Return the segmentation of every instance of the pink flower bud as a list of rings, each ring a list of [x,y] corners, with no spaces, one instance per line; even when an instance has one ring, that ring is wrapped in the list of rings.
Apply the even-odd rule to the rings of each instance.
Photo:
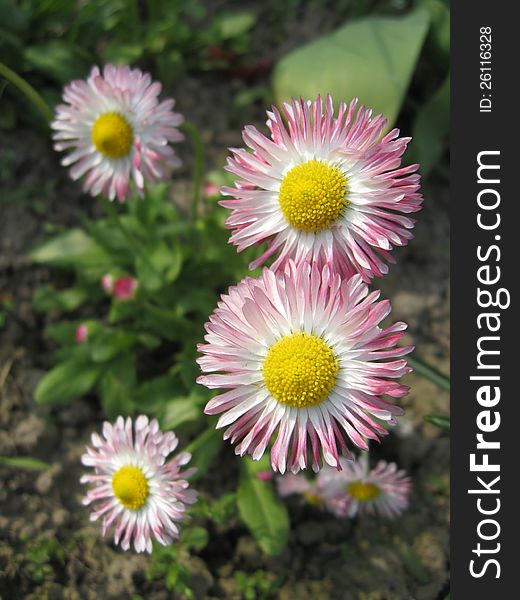
[[[101,286],[104,291],[108,294],[111,295],[114,287],[114,280],[111,274],[106,274],[102,277],[101,282]]]
[[[76,329],[75,334],[75,338],[77,343],[85,343],[88,339],[88,335],[89,333],[88,328],[86,324],[80,324]]]
[[[259,471],[257,474],[257,478],[262,481],[271,481],[273,478],[273,472],[271,471]]]
[[[219,195],[220,188],[216,184],[210,183],[209,183],[204,186],[204,194],[206,197],[210,197]]]
[[[135,296],[136,291],[138,287],[138,281],[134,278],[126,276],[118,278],[114,283],[113,288],[113,292],[114,297],[120,301],[127,301],[133,299]]]

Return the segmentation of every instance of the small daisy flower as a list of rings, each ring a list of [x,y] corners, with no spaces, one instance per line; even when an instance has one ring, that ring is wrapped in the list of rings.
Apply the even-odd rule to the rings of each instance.
[[[226,223],[233,232],[230,241],[237,245],[239,252],[252,245],[267,241],[267,250],[249,266],[253,270],[273,255],[279,254],[271,267],[275,270],[284,265],[288,259],[318,261],[324,264],[334,264],[337,271],[345,278],[359,272],[365,281],[388,272],[387,262],[395,262],[390,253],[394,246],[404,246],[413,237],[410,231],[416,222],[405,215],[419,210],[422,202],[417,164],[400,168],[401,158],[411,138],[399,138],[397,128],[383,136],[387,121],[381,114],[372,118],[372,111],[362,106],[356,112],[357,100],[341,105],[335,118],[332,99],[328,94],[324,104],[319,96],[315,102],[301,100],[282,105],[287,126],[275,106],[268,114],[267,124],[272,137],[266,137],[253,126],[245,126],[242,137],[250,150],[232,148],[227,169],[240,178],[233,187],[222,187],[222,193],[233,198],[221,201],[221,205],[233,210]]]
[[[150,75],[127,66],[119,67],[107,64],[101,73],[98,67],[94,67],[86,81],[76,80],[65,87],[63,98],[66,104],[56,106],[56,118],[52,124],[56,151],[71,151],[62,161],[63,166],[71,166],[70,174],[74,181],[86,175],[84,190],[94,196],[100,194],[123,201],[129,196],[129,181],[133,180],[140,195],[143,195],[145,181],[152,183],[168,179],[173,168],[180,165],[180,161],[169,144],[184,139],[177,127],[183,122],[183,117],[172,110],[175,102],[172,98],[161,102],[157,99],[161,91],[161,84],[152,80]]]
[[[115,424],[103,423],[103,438],[94,432],[92,436],[92,445],[82,457],[82,464],[94,468],[96,474],[83,476],[80,482],[94,484],[83,501],[84,505],[97,504],[90,518],[93,522],[103,516],[102,533],[106,534],[112,524],[115,528],[114,541],[125,550],[129,550],[132,540],[136,552],[152,552],[152,536],[163,545],[168,545],[179,536],[178,522],[185,518],[186,505],[196,502],[197,492],[189,489],[187,479],[196,469],[189,469],[181,474],[181,467],[190,461],[191,455],[184,451],[166,463],[166,458],[177,446],[178,440],[173,432],[161,433],[157,420],[149,421],[146,416],[140,415],[133,426],[131,418],[118,417]]]
[[[390,360],[407,355],[414,347],[395,347],[407,326],[401,322],[385,328],[377,326],[391,311],[389,300],[376,302],[380,292],[370,292],[359,274],[345,281],[326,264],[321,271],[317,266],[289,261],[284,273],[265,269],[258,279],[247,278],[224,294],[206,326],[206,344],[200,344],[197,349],[205,355],[197,360],[205,375],[199,377],[197,382],[211,389],[224,388],[230,390],[213,398],[204,409],[207,414],[222,414],[216,427],[228,427],[223,437],[237,444],[236,453],[242,455],[249,453],[256,460],[262,456],[271,438],[275,438],[271,453],[271,467],[283,473],[287,468],[293,472],[308,467],[308,441],[314,470],[320,469],[322,453],[326,463],[339,468],[339,451],[348,455],[345,435],[360,449],[368,449],[366,439],[377,440],[388,433],[379,421],[393,425],[403,410],[384,399],[383,394],[400,399],[409,389],[395,380],[412,370],[404,360]]]
[[[352,462],[340,457],[342,471],[326,467],[317,476],[315,488],[316,495],[321,499],[328,510],[339,517],[372,516],[376,514],[384,518],[393,518],[401,514],[408,507],[408,498],[411,488],[411,480],[403,470],[398,470],[396,464],[380,461],[374,469],[370,470],[368,456],[362,456]]]

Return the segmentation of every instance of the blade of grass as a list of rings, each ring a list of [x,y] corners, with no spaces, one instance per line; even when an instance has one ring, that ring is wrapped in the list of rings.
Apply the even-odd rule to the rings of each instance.
[[[450,378],[443,374],[439,371],[416,357],[407,357],[408,364],[414,369],[415,373],[427,379],[436,385],[441,389],[448,391],[450,391]]]

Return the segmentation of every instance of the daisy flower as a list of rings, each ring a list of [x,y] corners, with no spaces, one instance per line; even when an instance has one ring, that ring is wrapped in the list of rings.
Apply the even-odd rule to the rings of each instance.
[[[319,96],[315,102],[294,99],[282,109],[288,125],[275,107],[268,114],[267,124],[272,137],[266,137],[253,126],[245,126],[242,139],[251,151],[232,148],[226,169],[240,177],[233,187],[222,187],[222,194],[233,198],[221,201],[221,205],[232,210],[226,224],[234,232],[229,240],[237,246],[239,252],[252,245],[268,241],[267,250],[249,266],[253,270],[273,255],[279,254],[271,267],[275,270],[284,265],[288,259],[318,261],[323,264],[333,264],[344,278],[360,272],[365,281],[388,272],[387,262],[395,262],[390,253],[394,246],[404,246],[413,237],[410,231],[416,221],[404,215],[420,210],[422,200],[416,165],[400,168],[401,158],[411,138],[399,138],[397,128],[383,136],[387,121],[381,114],[372,118],[372,111],[362,106],[357,110],[357,99],[340,105],[338,114],[335,118],[332,99],[328,94],[324,103]]]
[[[178,440],[173,432],[161,433],[157,420],[149,421],[146,416],[140,415],[133,426],[131,418],[118,417],[114,424],[103,423],[103,437],[92,433],[92,445],[82,457],[83,465],[94,468],[94,475],[83,475],[80,482],[94,484],[82,502],[86,505],[97,504],[90,518],[93,522],[103,516],[102,533],[106,534],[112,524],[115,528],[114,541],[125,550],[129,550],[132,540],[136,552],[152,552],[152,536],[163,545],[168,545],[179,536],[178,522],[185,518],[186,505],[196,502],[197,492],[188,488],[186,478],[193,474],[195,469],[180,472],[181,467],[190,461],[191,455],[184,451],[166,463],[166,458],[177,446]]]
[[[169,143],[184,139],[177,127],[183,122],[183,117],[172,110],[175,101],[171,99],[160,102],[157,97],[161,91],[161,84],[152,80],[150,75],[129,67],[118,67],[108,64],[101,73],[98,67],[94,67],[86,81],[80,80],[73,81],[65,87],[63,98],[66,104],[56,106],[56,117],[53,123],[55,146],[56,151],[71,151],[62,160],[63,166],[71,166],[70,175],[75,181],[85,175],[84,190],[94,196],[103,194],[112,200],[124,201],[129,195],[129,181],[133,180],[140,195],[143,195],[145,181],[152,183],[167,179],[174,167],[181,165]]]
[[[363,455],[356,460],[350,461],[340,458],[342,471],[325,467],[316,477],[315,493],[321,499],[328,510],[339,517],[372,516],[376,514],[384,518],[393,518],[401,514],[408,507],[408,496],[411,489],[411,480],[403,470],[398,470],[396,464],[379,461],[375,468],[370,470],[368,457]]]
[[[288,474],[278,477],[276,482],[279,495],[283,497],[295,494],[303,495],[309,503],[319,505],[340,518],[377,514],[386,518],[393,518],[402,513],[408,506],[408,497],[411,487],[411,480],[403,470],[398,470],[396,464],[380,461],[374,469],[370,470],[367,456],[362,456],[358,459],[350,460],[340,457],[341,471],[326,465],[312,482],[301,474]]]
[[[204,374],[196,381],[209,388],[225,388],[229,390],[212,399],[204,409],[207,414],[222,414],[216,427],[228,427],[223,437],[237,443],[236,454],[250,453],[255,460],[262,456],[271,438],[275,438],[271,453],[271,468],[284,474],[286,467],[294,473],[308,466],[308,440],[314,470],[320,469],[322,453],[326,464],[340,468],[339,451],[348,455],[345,435],[360,449],[367,449],[367,439],[377,440],[388,433],[379,421],[393,425],[403,410],[384,399],[383,394],[400,399],[409,389],[395,380],[412,370],[403,359],[393,360],[409,353],[413,346],[394,348],[407,326],[400,322],[385,328],[377,326],[391,311],[389,300],[376,302],[380,292],[370,292],[359,274],[345,281],[326,264],[321,270],[314,264],[288,262],[284,273],[265,268],[258,279],[247,278],[224,294],[206,326],[206,344],[200,344],[197,349],[205,355],[197,360]]]

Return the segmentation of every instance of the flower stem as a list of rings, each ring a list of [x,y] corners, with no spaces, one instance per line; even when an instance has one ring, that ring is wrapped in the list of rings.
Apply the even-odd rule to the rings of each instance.
[[[119,229],[121,231],[136,254],[140,256],[146,264],[149,269],[156,275],[161,282],[163,282],[163,277],[152,264],[148,256],[134,236],[128,229],[120,217],[112,202],[103,197],[102,201],[105,211],[113,222]]]
[[[196,220],[198,213],[198,208],[200,203],[202,192],[204,158],[204,151],[203,140],[197,127],[189,122],[184,122],[179,128],[190,137],[194,147],[195,155],[195,159],[193,171],[193,197],[191,209],[191,216],[192,222]]]
[[[427,379],[442,389],[448,391],[450,390],[450,378],[440,372],[431,366],[416,357],[407,357],[407,362],[414,370],[417,374]]]
[[[45,119],[49,123],[53,118],[53,112],[39,93],[28,83],[21,77],[0,61],[0,75],[20,90],[33,104]]]

